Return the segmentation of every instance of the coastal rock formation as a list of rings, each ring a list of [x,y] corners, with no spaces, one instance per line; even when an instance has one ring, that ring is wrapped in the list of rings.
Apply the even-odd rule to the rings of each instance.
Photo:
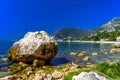
[[[0,78],[0,80],[23,80],[21,79],[17,76],[5,76],[7,77]]]
[[[71,64],[64,65],[60,66],[48,66],[44,65],[39,67],[35,67],[28,65],[24,64],[26,63],[20,62],[19,61],[19,65],[14,65],[20,68],[18,69],[23,69],[16,72],[18,73],[16,73],[12,75],[1,78],[0,79],[1,80],[63,80],[64,76],[68,74],[68,73],[77,70],[75,71],[79,70],[79,66],[76,66],[75,64],[75,66]],[[23,67],[21,68],[18,66],[22,65]],[[25,68],[26,65],[28,67]],[[11,68],[16,69],[14,67]]]
[[[74,76],[73,75],[72,80],[108,80],[104,77],[99,75],[95,72],[88,72],[90,73],[85,72],[81,72],[78,76]]]
[[[19,40],[19,41],[14,43],[12,47],[9,49],[8,54],[8,58],[13,62],[20,62],[29,63],[33,63],[34,61],[34,64],[32,65],[37,66],[37,64],[41,64],[42,65],[46,63],[50,63],[50,62],[57,53],[58,50],[58,46],[54,38],[50,36],[44,31],[38,31],[36,32],[29,32],[25,35],[23,39]]]
[[[120,48],[120,42],[114,44],[113,43],[111,47],[114,48]]]

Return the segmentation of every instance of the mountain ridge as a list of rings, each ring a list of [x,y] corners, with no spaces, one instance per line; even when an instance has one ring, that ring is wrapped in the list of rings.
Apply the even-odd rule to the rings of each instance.
[[[90,35],[90,32],[86,30],[79,29],[75,28],[65,27],[67,28],[58,29],[60,30],[56,31],[54,35],[56,39],[75,39],[82,36],[87,36],[89,33]],[[84,34],[85,35],[83,35],[83,34]]]
[[[70,39],[75,40],[92,40],[92,37],[93,38],[95,38],[97,39],[94,39],[93,40],[97,41],[95,40],[105,39],[107,39],[108,36],[108,40],[113,40],[114,37],[114,39],[118,36],[120,36],[119,33],[120,35],[120,17],[115,17],[109,21],[101,26],[100,26],[97,28],[90,30],[85,30],[74,28],[67,27],[65,28],[60,29],[54,33],[54,35],[57,40],[60,39],[65,39],[68,40],[68,39],[72,40]],[[100,38],[98,37],[100,36]],[[98,38],[100,39],[98,39],[97,38]]]

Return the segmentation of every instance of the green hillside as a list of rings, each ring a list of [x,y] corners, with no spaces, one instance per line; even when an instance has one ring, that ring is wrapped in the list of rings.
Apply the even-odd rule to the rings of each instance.
[[[57,31],[56,31],[54,35],[57,40],[61,39],[62,40],[82,40],[89,41],[87,40],[100,41],[102,39],[110,41],[112,41],[116,40],[117,37],[120,36],[120,17],[115,17],[117,18],[114,18],[106,23],[107,24],[104,24],[101,26],[95,29],[89,31],[80,29],[72,28],[63,28]]]

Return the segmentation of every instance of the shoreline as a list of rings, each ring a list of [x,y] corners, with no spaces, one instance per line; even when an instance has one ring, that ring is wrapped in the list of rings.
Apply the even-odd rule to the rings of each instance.
[[[120,42],[116,41],[56,41],[59,42],[77,42],[90,43],[102,43],[100,44],[105,43],[109,43],[113,44],[114,42],[114,44],[119,43],[120,43]]]

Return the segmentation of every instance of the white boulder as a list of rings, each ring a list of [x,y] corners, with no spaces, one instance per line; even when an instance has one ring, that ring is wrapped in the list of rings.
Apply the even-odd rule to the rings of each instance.
[[[101,76],[95,72],[88,72],[90,73],[85,72],[81,72],[78,76],[74,76],[73,75],[72,80],[107,80],[107,78],[106,78],[102,76]]]

